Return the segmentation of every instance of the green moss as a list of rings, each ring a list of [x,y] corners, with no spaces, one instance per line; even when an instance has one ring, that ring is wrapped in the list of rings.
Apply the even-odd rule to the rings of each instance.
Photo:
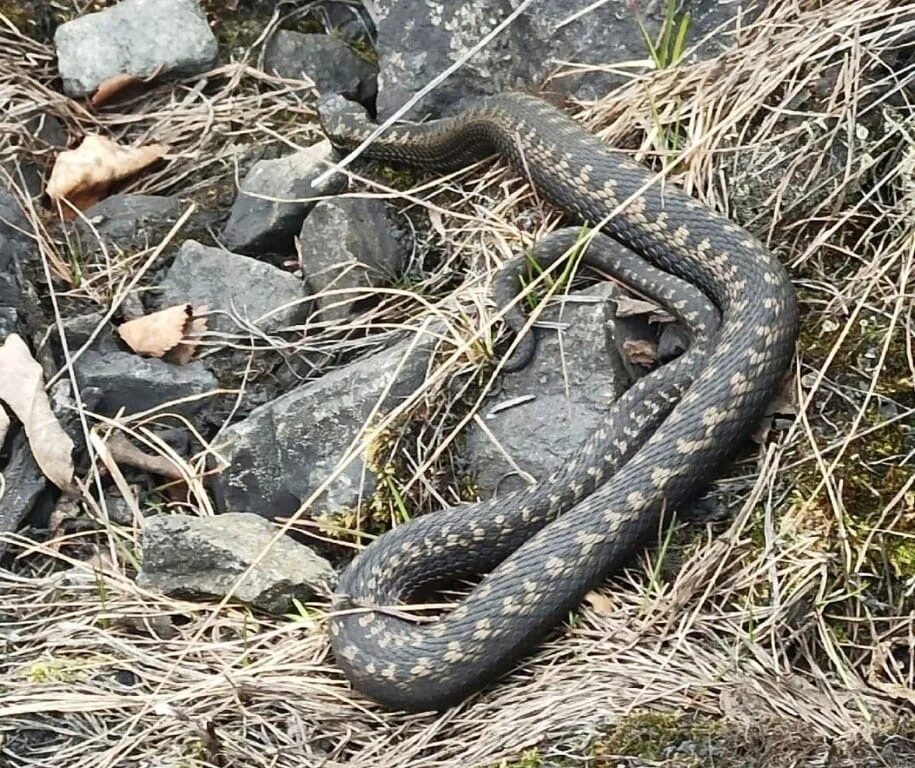
[[[89,677],[90,666],[94,666],[97,662],[78,657],[70,658],[48,657],[29,666],[25,674],[28,681],[34,683],[46,683],[50,682],[73,683],[84,681]]]
[[[237,55],[248,49],[262,34],[266,20],[270,18],[275,3],[270,0],[243,0],[237,3],[234,8],[228,6],[224,0],[202,0],[201,5],[211,22],[221,51]]]
[[[911,436],[891,400],[903,409],[915,405],[902,323],[890,330],[886,316],[866,308],[850,325],[845,317],[835,319],[822,311],[822,295],[801,286],[798,291],[801,314],[798,347],[806,371],[820,371],[828,364],[826,383],[815,395],[806,415],[820,455],[818,460],[805,438],[798,439],[789,462],[792,466],[778,478],[786,497],[777,509],[776,534],[781,546],[789,550],[797,540],[811,556],[821,555],[824,569],[824,590],[815,598],[822,628],[826,626],[835,647],[853,654],[875,642],[883,624],[869,625],[859,620],[863,605],[885,605],[889,615],[904,615],[915,609],[915,601],[906,588],[915,574],[915,493],[910,494],[888,512],[886,507],[905,485],[912,470],[901,463],[911,449]],[[753,545],[761,549],[766,545],[767,510],[761,504],[747,532]],[[754,606],[766,606],[772,598],[757,585],[740,597],[740,607],[752,616]],[[812,274],[799,276],[815,285],[819,267],[814,266]],[[837,284],[844,284],[851,275],[830,275]],[[886,354],[878,375],[874,374],[885,344]],[[755,625],[748,619],[745,630],[751,636]],[[824,481],[824,467],[828,468],[828,482]]]
[[[396,425],[390,425],[385,429],[375,431],[362,457],[366,467],[375,479],[375,490],[359,509],[343,508],[331,514],[320,515],[318,519],[322,532],[341,540],[365,543],[364,538],[379,535],[399,523],[405,522],[410,519],[413,502],[405,490],[404,478],[408,471],[398,457],[396,450],[401,429]],[[383,414],[378,414],[377,421],[383,420]]]
[[[897,744],[899,749],[892,749],[890,761],[882,764],[900,767],[912,765],[912,749],[898,740],[910,738],[915,729],[912,718],[901,718],[886,722],[872,740],[831,743],[789,722],[761,716],[758,722],[741,727],[712,716],[638,711],[622,719],[610,733],[595,745],[590,765],[594,768],[615,768],[622,764],[620,758],[639,758],[661,768],[767,768],[774,765],[804,766],[826,764],[822,759],[829,756],[828,765],[871,764],[870,758],[880,754],[884,745]]]
[[[915,396],[908,369],[904,329],[900,323],[892,332],[879,378],[875,381],[874,394],[861,414],[855,403],[834,397],[830,403],[830,421],[845,426],[857,421],[859,436],[846,446],[831,473],[832,493],[839,493],[846,515],[843,521],[852,537],[868,537],[879,522],[888,501],[897,494],[910,474],[899,465],[907,452],[906,426],[900,421],[893,421],[883,397],[891,398],[905,407],[915,406]],[[797,292],[802,310],[798,346],[806,365],[818,371],[831,359],[828,374],[832,386],[843,386],[862,401],[888,332],[885,317],[863,313],[846,331],[844,323],[822,317],[817,310],[816,297],[802,289]],[[834,516],[830,491],[822,481],[822,473],[813,460],[809,459],[789,475],[792,486],[791,507],[803,510],[803,517],[816,526]],[[836,460],[834,451],[822,458],[831,467]],[[822,443],[842,439],[842,434],[836,431]],[[891,533],[910,533],[907,524]]]
[[[915,538],[909,537],[904,538],[906,539],[894,541],[888,549],[888,559],[893,568],[895,576],[899,579],[906,580],[915,577]]]
[[[594,746],[594,768],[610,768],[617,765],[617,758],[621,756],[640,758],[644,760],[661,761],[673,753],[682,751],[682,758],[676,765],[690,768],[708,765],[708,746],[718,740],[724,731],[724,726],[716,719],[677,712],[661,712],[650,710],[641,710],[632,713],[618,721],[611,732]]]
[[[24,2],[21,0],[5,0],[0,2],[0,15],[4,16],[8,20],[15,26],[22,31],[26,31],[28,26],[34,19],[35,11],[32,3]]]
[[[876,365],[879,351],[885,343],[888,329],[885,316],[862,312],[846,333],[844,323],[820,315],[818,311],[818,295],[800,287],[797,291],[801,312],[798,340],[798,347],[806,363],[815,368],[822,367],[841,338],[841,345],[832,360],[829,373],[841,380],[854,379],[860,382],[865,376],[869,377],[872,368]],[[876,387],[876,393],[895,397],[908,401],[910,405],[915,405],[915,383],[908,368],[907,343],[904,326],[899,322],[892,332]],[[851,278],[836,274],[833,279],[839,284]]]
[[[59,25],[71,19],[77,15],[75,9],[65,5],[54,3],[50,3],[45,0],[0,0],[0,13],[21,32],[40,42],[47,43],[51,42],[54,32]],[[87,9],[86,13],[100,9],[106,3],[94,4]]]
[[[542,768],[544,764],[537,749],[531,749],[522,753],[516,758],[509,760],[503,760],[499,762],[495,768]],[[557,766],[553,762],[551,766]]]
[[[389,184],[393,188],[402,190],[407,189],[415,185],[419,178],[415,169],[412,169],[405,166],[401,167],[396,167],[384,164],[379,164],[377,171],[379,177]]]

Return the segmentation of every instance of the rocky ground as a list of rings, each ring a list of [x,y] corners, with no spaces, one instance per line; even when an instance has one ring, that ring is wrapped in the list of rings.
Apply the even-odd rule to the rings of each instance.
[[[468,3],[143,0],[36,3],[0,1],[0,402],[0,748],[1,765],[728,766],[910,765],[915,758],[912,649],[915,579],[915,354],[912,343],[915,246],[915,2],[805,2],[588,2],[477,0]],[[607,141],[749,228],[783,258],[796,285],[803,317],[796,367],[769,415],[713,489],[628,570],[589,598],[541,653],[499,686],[438,717],[389,715],[352,693],[331,658],[324,628],[328,591],[355,549],[412,515],[495,494],[548,475],[597,426],[607,405],[637,377],[677,352],[677,329],[662,310],[614,283],[573,276],[533,278],[523,301],[539,344],[530,366],[502,374],[499,362],[512,343],[488,294],[498,267],[562,222],[523,180],[493,161],[442,178],[358,160],[341,168],[316,119],[317,100],[336,93],[361,103],[376,119],[438,117],[479,96],[515,88],[539,91]]]

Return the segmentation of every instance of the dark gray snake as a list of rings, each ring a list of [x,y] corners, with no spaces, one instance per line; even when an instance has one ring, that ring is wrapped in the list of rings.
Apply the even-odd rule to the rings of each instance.
[[[531,181],[540,194],[572,217],[606,234],[594,233],[582,258],[663,301],[693,334],[689,351],[636,382],[608,411],[605,422],[558,472],[542,483],[499,498],[418,517],[380,537],[357,556],[340,578],[329,623],[334,655],[355,688],[389,708],[414,711],[443,709],[492,683],[536,648],[582,599],[656,534],[663,511],[677,508],[701,492],[754,428],[792,359],[798,314],[791,282],[779,261],[747,232],[670,185],[648,184],[650,173],[609,150],[574,121],[539,99],[515,93],[489,98],[454,118],[389,130],[372,143],[366,156],[447,172],[498,152]],[[322,127],[338,150],[350,150],[372,131],[360,109],[335,98],[322,106]],[[428,623],[414,622],[404,609],[437,587],[486,575],[450,612]],[[553,235],[538,251],[538,259],[547,264],[574,245],[579,233],[566,230]],[[656,270],[613,241],[636,251]],[[720,320],[701,295],[717,306]]]

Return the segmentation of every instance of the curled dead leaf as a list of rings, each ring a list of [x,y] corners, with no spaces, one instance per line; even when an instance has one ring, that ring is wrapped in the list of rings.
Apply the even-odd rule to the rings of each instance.
[[[634,365],[651,366],[657,362],[658,357],[657,346],[654,342],[644,339],[627,339],[622,342],[622,350],[628,360]]]
[[[97,109],[117,99],[121,99],[138,92],[145,86],[145,81],[127,73],[120,73],[107,79],[100,84],[90,99],[91,105]]]
[[[135,520],[140,520],[143,516],[121,470],[121,466],[130,466],[165,478],[168,482],[162,489],[169,498],[175,501],[179,501],[187,496],[187,485],[179,467],[165,455],[148,453],[135,445],[122,433],[112,433],[104,443],[97,435],[93,435],[99,458],[121,492],[122,497],[131,509]]]
[[[196,313],[190,304],[180,304],[126,322],[119,326],[118,331],[122,339],[137,354],[166,359],[176,364],[185,364],[191,360],[196,350],[196,341],[206,331],[205,307],[198,308]]]
[[[624,295],[621,295],[614,298],[616,306],[616,316],[623,318],[648,314],[651,321],[662,322],[670,322],[674,320],[673,316],[665,309],[656,303],[642,299]]]
[[[0,401],[4,402],[22,423],[33,455],[43,474],[63,491],[71,491],[74,469],[71,455],[74,445],[70,438],[60,425],[52,410],[44,386],[43,369],[32,356],[23,340],[16,334],[10,334],[0,348]]]
[[[52,170],[46,191],[51,200],[56,203],[66,200],[72,206],[80,210],[84,210],[105,197],[114,183],[134,175],[158,160],[166,153],[167,147],[160,144],[152,144],[142,147],[123,147],[108,138],[97,135],[88,135],[76,149],[64,151],[59,154]],[[65,218],[74,218],[74,213],[64,204],[61,210]]]
[[[114,433],[109,438],[107,442],[108,449],[113,459],[119,463],[153,473],[167,479],[179,481],[183,479],[181,472],[171,460],[164,456],[147,453],[132,443],[127,437],[120,433]]]
[[[185,324],[184,335],[178,344],[166,353],[164,359],[177,365],[185,365],[192,360],[196,352],[199,341],[207,331],[207,319],[206,314],[210,308],[206,305],[200,305],[194,312],[189,322]]]

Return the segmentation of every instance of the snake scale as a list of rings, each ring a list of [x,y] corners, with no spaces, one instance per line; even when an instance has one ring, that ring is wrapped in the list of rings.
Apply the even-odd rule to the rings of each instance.
[[[633,278],[639,287],[662,299],[693,333],[688,352],[640,379],[609,407],[604,422],[565,465],[544,482],[507,495],[418,517],[378,538],[352,561],[338,582],[329,625],[334,656],[355,688],[390,709],[413,711],[441,710],[488,686],[532,652],[589,592],[656,535],[663,511],[680,506],[701,492],[754,428],[791,362],[797,331],[796,299],[786,271],[772,254],[744,230],[671,185],[653,183],[647,170],[613,152],[564,113],[536,97],[510,93],[485,99],[455,117],[394,128],[380,135],[366,150],[367,157],[446,172],[497,153],[531,181],[538,193],[578,222],[600,229],[586,250],[611,273]],[[360,109],[337,97],[322,104],[322,128],[337,151],[351,150],[374,129]],[[476,586],[447,613],[429,622],[417,622],[404,609],[438,587],[464,579],[478,579]],[[690,303],[684,296],[683,283],[693,285],[718,309],[710,315],[702,299]],[[551,245],[569,249],[575,242],[566,230]],[[555,251],[543,248],[538,258],[550,262]],[[617,242],[640,255],[635,261]]]

